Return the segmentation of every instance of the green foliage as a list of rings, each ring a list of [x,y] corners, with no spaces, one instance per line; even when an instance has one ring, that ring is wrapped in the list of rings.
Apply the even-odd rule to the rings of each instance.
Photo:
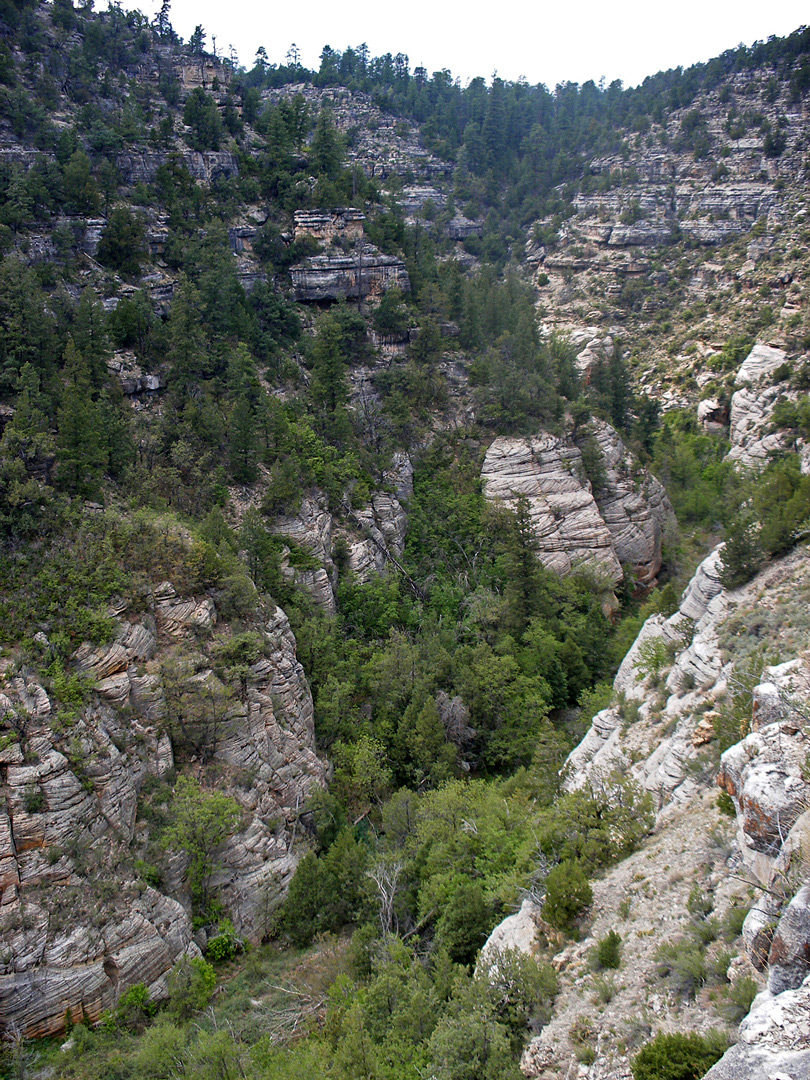
[[[655,815],[650,794],[642,791],[629,777],[616,773],[606,777],[593,778],[589,785],[560,797],[548,810],[541,821],[540,847],[548,857],[579,865],[591,871],[604,867],[632,852],[653,827]]]
[[[44,538],[38,548],[3,554],[4,591],[0,597],[1,637],[9,642],[32,636],[45,624],[58,663],[51,671],[57,695],[67,691],[71,696],[71,704],[81,704],[86,695],[78,675],[59,666],[83,641],[101,645],[109,640],[115,627],[106,610],[109,599],[116,595],[126,595],[132,579],[123,564],[132,533],[113,518],[83,517],[64,523],[62,532],[52,539]]]
[[[724,519],[726,506],[737,506],[736,477],[732,463],[725,460],[727,445],[719,436],[700,434],[694,417],[674,411],[666,412],[660,431],[653,440],[653,469],[666,486],[679,521],[683,523],[713,527]]]
[[[241,809],[233,799],[219,791],[205,791],[195,780],[182,776],[178,780],[174,791],[169,822],[162,839],[167,847],[187,854],[189,861],[187,873],[193,899],[201,913],[206,914],[212,899],[209,886],[210,878],[216,866],[216,850],[223,841],[234,832],[241,819]]]
[[[757,525],[752,522],[738,522],[730,530],[722,551],[720,580],[724,588],[733,589],[745,584],[755,575],[762,565],[764,554]]]
[[[652,457],[686,526],[727,533],[724,584],[737,585],[804,536],[810,516],[810,485],[792,454],[770,464],[756,480],[735,474],[721,439],[705,435],[691,419],[633,399],[626,354],[618,344],[582,388],[569,344],[541,334],[534,287],[514,268],[528,229],[549,250],[558,244],[577,188],[587,196],[634,176],[597,174],[589,162],[629,151],[624,134],[676,139],[698,159],[713,150],[714,130],[694,102],[729,74],[772,67],[771,102],[783,76],[797,102],[808,87],[808,32],[734,51],[714,62],[653,77],[637,88],[566,84],[555,89],[476,78],[463,87],[446,72],[410,71],[407,58],[324,48],[319,72],[306,72],[294,53],[279,67],[260,54],[253,72],[235,71],[218,100],[199,88],[184,100],[166,57],[180,50],[165,1],[152,27],[137,12],[21,2],[3,6],[7,43],[0,45],[0,110],[27,163],[0,169],[0,300],[0,390],[9,411],[0,443],[0,626],[9,661],[43,678],[62,734],[92,701],[93,688],[70,667],[77,646],[109,642],[121,601],[137,614],[165,579],[183,595],[210,595],[220,618],[215,637],[162,666],[169,732],[178,761],[195,758],[206,777],[266,645],[253,620],[271,599],[288,610],[315,698],[318,741],[335,766],[333,786],[301,811],[295,837],[309,835],[316,850],[303,857],[278,926],[299,944],[363,921],[353,975],[288,997],[330,1001],[321,1035],[289,1052],[243,1036],[262,1008],[188,1031],[165,1021],[148,1030],[133,1059],[104,1057],[103,1035],[80,1027],[74,1064],[92,1048],[96,1072],[112,1076],[379,1077],[510,1077],[529,1024],[543,1023],[553,992],[553,975],[524,957],[500,957],[480,979],[464,973],[483,937],[535,876],[538,847],[551,871],[549,904],[572,927],[592,875],[636,846],[653,822],[651,802],[626,779],[612,777],[559,799],[560,770],[575,729],[569,709],[581,705],[580,724],[610,698],[610,678],[638,618],[678,605],[671,582],[635,615],[629,583],[621,599],[629,614],[618,633],[603,613],[605,595],[582,576],[560,580],[542,569],[526,504],[510,515],[488,507],[480,488],[481,447],[497,435],[560,431],[572,418],[584,476],[598,492],[606,474],[588,418],[603,414]],[[318,488],[347,533],[359,526],[356,514],[383,485],[392,447],[407,447],[417,467],[405,551],[386,573],[362,585],[352,579],[345,539],[331,552],[339,574],[337,615],[321,616],[289,577],[315,568],[311,554],[270,530]],[[318,245],[288,239],[293,212],[306,206],[363,206],[369,239],[406,260],[413,289],[408,301],[391,289],[369,317],[340,304],[316,317],[300,316],[278,280]],[[458,165],[446,210],[430,207],[427,227],[406,225],[394,193],[381,203],[377,184],[342,163],[357,133],[340,133],[327,109],[314,120],[302,94],[266,94],[294,82],[362,91],[400,123],[413,121],[427,150]],[[142,820],[188,856],[197,921],[219,918],[210,886],[216,848],[239,823],[239,807],[183,780],[140,798]],[[112,281],[79,263],[80,218],[107,215],[97,261],[113,272],[133,277],[146,267],[146,213],[168,229],[162,259],[179,280],[168,314],[144,291],[123,290],[109,315],[76,282]],[[682,984],[697,985],[724,961],[704,947],[722,928],[698,903],[681,957],[664,958]],[[245,294],[227,232],[255,204],[270,214],[253,247],[269,276]],[[144,373],[164,373],[168,385],[129,408],[107,367],[112,347],[133,351]],[[240,175],[199,184],[174,151],[177,130],[196,151],[216,150],[233,137]],[[173,978],[170,1015],[183,1020],[204,1004],[213,984],[210,968],[186,963]],[[482,226],[463,246],[479,260],[473,272],[454,259],[443,230],[457,205]],[[393,337],[420,325],[406,357],[375,365],[367,343],[368,324]],[[455,434],[439,414],[465,368],[475,423]],[[718,709],[718,746],[747,732],[751,701],[737,693]],[[117,163],[149,149],[164,156],[153,182],[123,187]],[[777,403],[773,418],[795,442],[808,436],[807,401]],[[650,285],[628,280],[617,297],[631,327],[653,297]],[[734,335],[711,362],[721,376],[737,367],[752,341]],[[232,960],[239,941],[225,922],[209,942],[209,956]],[[159,886],[161,861],[153,849],[135,863],[142,880]],[[762,125],[766,156],[783,154],[784,124]],[[254,487],[246,514],[227,507],[230,484]],[[125,1000],[137,1028],[152,1006],[135,986]],[[597,963],[617,962],[620,942],[610,934],[596,945]],[[38,240],[49,228],[58,258],[38,263]],[[360,365],[373,372],[354,401],[348,376]],[[641,663],[657,681],[669,658],[652,651]],[[87,786],[78,740],[71,740],[70,765]],[[43,791],[24,789],[23,808],[41,812]],[[773,323],[776,308],[760,306],[757,325]],[[205,31],[196,28],[189,49],[199,58]],[[157,73],[150,89],[135,74],[146,67]],[[728,134],[751,125],[730,113]],[[608,978],[595,987],[604,1001],[615,986]],[[30,640],[41,629],[50,643],[40,650]],[[679,116],[668,137],[662,127],[673,109]],[[644,213],[630,201],[628,222]]]
[[[638,659],[637,668],[642,677],[651,679],[654,686],[659,684],[664,668],[670,666],[672,661],[672,656],[665,641],[660,637],[649,637],[643,641],[638,650]]]
[[[189,1036],[185,1029],[179,1026],[167,1017],[161,1017],[155,1024],[147,1029],[141,1037],[132,1060],[134,1075],[138,1080],[160,1080],[170,1074],[170,1070],[176,1067],[177,1062],[183,1058]]]
[[[144,983],[139,983],[132,986],[120,997],[113,1015],[115,1024],[126,1031],[139,1033],[143,1031],[151,1018],[155,1015],[157,1008],[156,1004],[150,999],[147,987]]]
[[[667,980],[675,992],[687,999],[694,999],[697,993],[707,980],[708,974],[706,958],[703,946],[699,942],[686,938],[675,941],[662,943],[656,954],[658,976]]]
[[[699,1080],[705,1073],[724,1053],[728,1045],[725,1036],[718,1032],[712,1032],[705,1036],[696,1033],[686,1034],[680,1033],[668,1034],[660,1033],[643,1047],[632,1061],[633,1080]]]
[[[721,1005],[720,1010],[723,1016],[732,1024],[738,1024],[749,1012],[754,999],[760,991],[757,981],[750,977],[743,977],[734,981],[728,988],[726,1001]]]
[[[201,957],[188,957],[184,955],[168,975],[168,984],[169,999],[166,1013],[174,1020],[185,1021],[207,1005],[216,985],[216,975],[213,967]]]
[[[41,813],[46,807],[46,799],[44,791],[38,785],[32,785],[25,789],[23,795],[23,808],[26,814],[32,814]]]
[[[145,238],[145,229],[142,219],[124,207],[117,207],[110,215],[99,242],[97,257],[102,264],[129,276],[134,276],[138,274],[142,262],[147,254]]]
[[[209,938],[205,951],[209,959],[215,963],[220,963],[232,960],[243,950],[244,944],[237,936],[232,922],[227,919],[219,924],[216,934]]]
[[[109,461],[109,452],[104,435],[104,418],[99,398],[94,400],[91,369],[87,360],[80,354],[71,337],[65,352],[65,385],[57,417],[57,480],[63,488],[73,494],[86,498],[97,497],[101,490],[101,479]]]
[[[576,862],[562,862],[550,871],[546,880],[546,892],[543,907],[543,915],[554,927],[567,933],[573,932],[579,918],[589,906],[594,895],[585,871]]]
[[[621,961],[621,937],[615,930],[611,930],[603,937],[598,940],[592,954],[594,964],[599,969],[619,969]]]
[[[439,947],[446,949],[451,960],[458,963],[471,964],[492,928],[494,917],[491,906],[487,904],[482,886],[476,881],[462,881],[452,892],[436,924],[436,942]]]
[[[219,150],[222,134],[222,123],[215,100],[200,87],[196,87],[187,97],[182,120],[190,130],[187,137],[188,144],[192,149],[200,151]]]
[[[343,828],[322,859],[318,859],[313,852],[308,852],[300,861],[281,912],[280,927],[293,943],[299,946],[308,945],[318,933],[339,930],[347,923],[356,921],[363,907],[363,888],[367,854],[365,846],[357,841],[351,828]]]

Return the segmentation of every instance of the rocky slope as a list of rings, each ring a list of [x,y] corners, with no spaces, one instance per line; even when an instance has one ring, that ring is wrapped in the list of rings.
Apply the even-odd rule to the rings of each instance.
[[[626,132],[622,152],[592,159],[573,199],[574,214],[562,223],[544,218],[530,230],[524,255],[538,275],[541,313],[547,330],[574,331],[592,339],[620,336],[645,391],[663,403],[694,404],[705,385],[719,378],[711,363],[731,333],[756,335],[766,325],[772,345],[800,351],[808,329],[804,294],[807,279],[806,228],[808,209],[805,191],[808,102],[794,99],[788,86],[762,73],[738,72],[710,91],[702,91],[688,108],[674,110],[663,124],[653,123],[646,134]]]
[[[707,1030],[728,1024],[728,987],[753,978],[762,990],[740,1032],[740,1042],[709,1076],[770,1076],[783,1067],[790,1076],[805,1076],[807,1051],[803,1036],[808,931],[806,889],[799,889],[807,874],[800,847],[807,830],[807,721],[804,707],[810,676],[806,660],[806,606],[810,581],[810,558],[804,549],[774,563],[743,588],[727,593],[716,578],[720,551],[712,553],[699,568],[673,617],[649,619],[615,680],[616,705],[595,715],[591,729],[566,764],[566,786],[601,785],[617,771],[630,776],[654,797],[658,811],[654,833],[638,851],[593,883],[594,897],[584,938],[553,956],[562,984],[552,1019],[525,1051],[522,1068],[527,1077],[581,1076],[599,1080],[629,1080],[634,1049],[657,1031]],[[751,908],[741,934],[729,951],[708,945],[707,970],[688,992],[664,972],[660,946],[687,943],[695,925],[696,897],[716,927],[707,937],[712,942],[735,908]],[[491,944],[541,954],[544,941],[556,941],[537,906],[527,901],[520,914],[497,929]],[[591,963],[594,946],[611,929],[623,938],[620,971],[600,974]],[[715,780],[733,799],[737,828],[718,811]],[[766,666],[762,643],[779,643],[780,665]],[[720,756],[718,746],[739,737],[740,725],[751,733]],[[724,966],[711,976],[711,964]]]
[[[646,621],[615,677],[613,704],[594,715],[589,731],[569,756],[563,774],[566,789],[608,787],[616,775],[629,776],[653,797],[657,813],[653,834],[637,852],[593,882],[594,898],[583,940],[564,948],[532,899],[496,929],[487,948],[515,947],[536,956],[549,952],[562,980],[552,1019],[525,1051],[522,1066],[527,1077],[581,1076],[599,1080],[629,1080],[634,1049],[657,1031],[673,1032],[727,1027],[735,1011],[728,1003],[760,991],[739,1030],[728,1028],[733,1047],[708,1075],[712,1078],[808,1076],[807,995],[810,983],[807,863],[810,728],[807,600],[810,596],[810,557],[804,545],[765,566],[748,584],[730,591],[721,582],[723,545],[719,545],[698,567],[672,616],[653,615]],[[792,393],[783,380],[787,358],[783,350],[757,344],[737,372],[730,413],[731,459],[748,469],[762,468],[771,451],[786,448],[788,434],[775,429],[770,419],[775,401]],[[593,964],[594,945],[612,929],[622,937],[622,962],[618,973],[600,973]],[[733,822],[721,812],[717,790],[723,791]],[[717,944],[725,926],[728,950]],[[747,911],[744,923],[733,915]],[[520,446],[528,463],[529,446]]]

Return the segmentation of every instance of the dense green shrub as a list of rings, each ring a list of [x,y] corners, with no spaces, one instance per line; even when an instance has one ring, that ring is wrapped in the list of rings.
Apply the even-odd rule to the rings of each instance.
[[[168,1014],[174,1019],[185,1020],[207,1005],[216,985],[216,975],[213,967],[201,957],[193,957],[183,956],[168,975],[169,1000],[167,1008]]]
[[[662,943],[656,952],[657,970],[659,977],[666,979],[675,992],[688,999],[694,999],[698,991],[706,982],[708,975],[706,955],[703,945],[699,942],[688,938],[682,938],[675,941]]]
[[[621,962],[621,936],[614,930],[610,930],[603,938],[599,939],[592,952],[594,964],[597,968],[606,969],[618,969]]]
[[[205,951],[208,958],[215,963],[219,963],[234,959],[244,948],[243,943],[236,934],[233,923],[227,918],[217,927],[217,933],[208,940]]]
[[[127,1031],[134,1032],[142,1032],[157,1010],[157,1004],[150,999],[147,987],[141,982],[130,987],[120,998],[114,1013],[114,1020],[117,1025]]]
[[[727,1047],[727,1039],[720,1032],[712,1032],[705,1036],[694,1033],[690,1034],[659,1034],[642,1048],[632,1061],[633,1080],[699,1080],[723,1054]]]
[[[579,864],[572,862],[563,862],[551,870],[546,880],[546,892],[542,915],[556,928],[565,932],[572,932],[578,919],[589,906],[593,898],[593,892],[586,874]]]

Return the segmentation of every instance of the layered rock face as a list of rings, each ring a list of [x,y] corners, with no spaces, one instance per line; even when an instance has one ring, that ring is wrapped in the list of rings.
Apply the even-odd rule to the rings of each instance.
[[[335,590],[338,578],[338,570],[333,557],[338,540],[344,541],[348,555],[348,569],[360,583],[367,582],[374,575],[397,563],[404,550],[407,527],[407,515],[402,503],[413,494],[413,467],[406,453],[396,452],[393,456],[391,467],[383,476],[383,485],[389,489],[375,492],[368,505],[358,510],[347,509],[340,522],[328,511],[326,497],[316,491],[305,497],[295,515],[277,517],[272,524],[273,531],[294,541],[312,555],[319,565],[316,569],[299,570],[287,563],[281,567],[290,577],[307,590],[320,607],[332,614],[336,609]]]
[[[19,673],[5,672],[0,694],[3,723],[0,775],[6,809],[0,817],[0,1027],[30,1036],[53,1034],[63,1029],[66,1017],[95,1019],[134,983],[145,981],[153,998],[166,993],[166,974],[183,953],[200,951],[193,939],[183,852],[173,855],[159,884],[150,885],[135,873],[137,859],[145,859],[155,837],[138,811],[143,788],[174,768],[175,758],[167,726],[166,665],[179,645],[213,632],[218,616],[211,598],[178,596],[170,582],[156,588],[152,612],[139,618],[119,616],[115,640],[106,647],[82,646],[75,655],[75,667],[94,687],[87,704],[70,712],[55,707],[44,688]],[[296,813],[311,786],[324,783],[326,767],[315,754],[312,697],[295,653],[295,642],[284,612],[275,608],[260,632],[261,655],[242,676],[240,693],[223,699],[214,752],[222,782],[244,811],[239,831],[215,852],[211,887],[217,890],[243,937],[258,941],[298,861],[291,849],[291,831]],[[214,693],[225,688],[201,653],[185,679]]]
[[[743,468],[762,469],[773,455],[784,451],[788,445],[784,432],[772,430],[771,419],[775,405],[782,398],[796,400],[800,395],[786,384],[775,381],[775,374],[787,363],[787,355],[783,350],[758,343],[753,348],[735,376],[736,392],[732,395],[730,417],[730,434],[731,448],[727,457]]]
[[[786,149],[776,158],[766,156],[764,127],[744,123],[743,130],[733,131],[728,105],[729,95],[747,98],[763,89],[755,72],[741,72],[724,81],[722,97],[717,89],[703,94],[691,107],[674,111],[666,128],[670,137],[662,147],[659,140],[636,140],[631,167],[620,153],[591,161],[589,181],[573,200],[581,220],[578,236],[607,251],[635,247],[657,247],[684,235],[701,244],[720,244],[748,230],[757,219],[768,214],[778,201],[777,178],[798,175],[802,166],[799,152],[805,122],[801,103],[764,97],[758,102],[771,125],[783,130]],[[718,169],[712,154],[695,152],[696,141],[722,153],[722,169]]]
[[[330,301],[351,298],[369,300],[378,298],[389,289],[395,287],[404,292],[410,292],[410,280],[404,263],[394,256],[385,255],[368,245],[364,245],[348,255],[337,254],[313,256],[290,268],[294,299],[303,302]]]
[[[363,238],[365,215],[357,208],[343,208],[332,211],[316,211],[300,210],[294,212],[294,238],[297,242],[305,236],[326,244],[330,244],[337,240],[355,241]]]
[[[605,480],[595,493],[584,472],[581,451],[571,439],[544,433],[528,438],[499,437],[489,446],[481,472],[485,495],[515,510],[520,497],[526,498],[539,559],[556,573],[567,574],[579,568],[594,569],[614,585],[623,577],[622,565],[629,565],[641,585],[653,584],[661,564],[661,538],[672,511],[662,485],[634,462],[613,428],[602,422],[593,423]]]
[[[208,184],[221,179],[239,176],[239,170],[236,155],[230,152],[208,151],[201,152],[188,149],[172,150],[172,157],[179,157],[193,179]],[[153,182],[159,168],[167,163],[170,157],[169,153],[154,151],[130,151],[117,155],[116,164],[125,182],[130,185]]]

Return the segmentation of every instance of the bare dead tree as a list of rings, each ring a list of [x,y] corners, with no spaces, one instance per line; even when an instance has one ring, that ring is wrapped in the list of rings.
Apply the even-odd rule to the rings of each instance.
[[[394,929],[395,917],[394,907],[396,896],[401,890],[400,883],[404,865],[404,861],[396,857],[387,857],[383,856],[376,861],[365,875],[375,884],[379,900],[379,916],[381,928],[384,935],[392,933]]]

